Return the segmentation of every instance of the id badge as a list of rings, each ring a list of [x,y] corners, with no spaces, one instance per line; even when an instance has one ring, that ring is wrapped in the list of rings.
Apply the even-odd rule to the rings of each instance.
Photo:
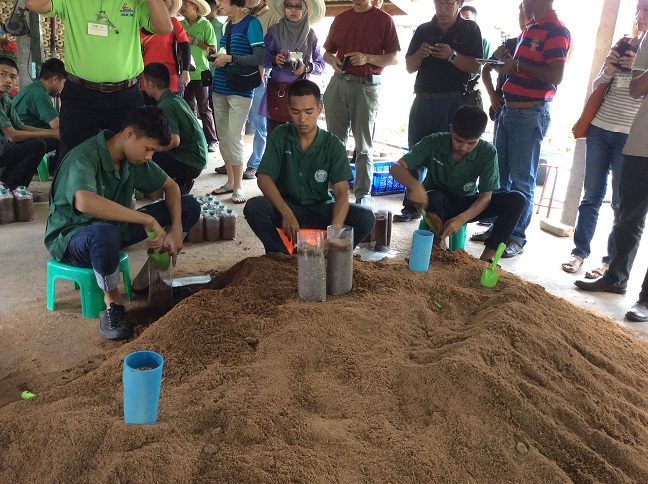
[[[625,76],[617,76],[616,79],[616,84],[618,88],[629,88],[632,77],[628,75],[623,75]]]
[[[108,37],[108,27],[107,25],[89,22],[88,25],[88,35],[106,37]]]

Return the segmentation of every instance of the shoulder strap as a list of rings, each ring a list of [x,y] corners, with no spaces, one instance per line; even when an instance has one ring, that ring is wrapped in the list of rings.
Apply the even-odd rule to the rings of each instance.
[[[231,37],[231,22],[230,20],[227,24],[226,29],[225,36],[226,34],[226,53],[230,55]]]

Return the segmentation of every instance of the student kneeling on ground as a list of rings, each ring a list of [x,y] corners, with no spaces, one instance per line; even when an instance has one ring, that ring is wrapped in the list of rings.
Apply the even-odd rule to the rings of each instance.
[[[139,107],[129,113],[121,131],[115,134],[105,130],[69,151],[61,162],[50,191],[50,209],[44,243],[54,259],[71,265],[94,268],[98,285],[104,292],[104,299],[108,309],[100,312],[99,319],[101,336],[110,339],[124,339],[132,336],[132,329],[127,320],[122,298],[117,288],[119,280],[119,250],[146,239],[149,248],[167,247],[174,265],[178,254],[182,248],[184,235],[198,220],[200,210],[198,202],[191,196],[182,197],[177,184],[154,163],[150,162],[153,153],[170,142],[170,131],[167,119],[158,107]],[[165,200],[150,204],[138,210],[130,209],[134,188],[149,194],[161,188],[164,192]],[[155,232],[155,239],[147,239],[147,231]],[[162,228],[171,225],[168,233]]]
[[[187,194],[193,186],[195,180],[206,166],[208,157],[208,149],[205,136],[193,112],[184,100],[170,90],[170,75],[166,66],[160,63],[150,63],[143,70],[144,84],[147,94],[155,99],[159,108],[164,112],[168,119],[171,129],[171,142],[153,155],[153,161],[161,167],[179,186],[182,194]]]
[[[264,195],[250,199],[245,206],[244,215],[251,228],[263,244],[267,253],[278,252],[288,253],[276,229],[282,228],[286,236],[295,243],[299,228],[312,228],[323,229],[332,224],[343,224],[354,227],[354,247],[369,234],[374,224],[374,215],[370,210],[348,201],[349,192],[348,183],[352,176],[345,148],[337,137],[317,127],[317,119],[322,110],[320,90],[316,84],[308,80],[299,80],[291,85],[288,94],[292,122],[277,127],[268,139],[266,149],[257,172],[257,183]]]
[[[442,239],[457,232],[464,224],[497,216],[492,233],[480,258],[486,260],[492,259],[499,244],[508,242],[513,230],[527,203],[525,197],[518,191],[495,192],[499,187],[499,175],[496,149],[492,144],[480,139],[486,128],[487,115],[477,107],[464,105],[455,112],[450,128],[450,133],[438,133],[426,136],[395,164],[391,167],[390,172],[396,181],[407,187],[409,198],[418,209],[424,209]],[[407,171],[427,167],[427,176],[422,184]]]

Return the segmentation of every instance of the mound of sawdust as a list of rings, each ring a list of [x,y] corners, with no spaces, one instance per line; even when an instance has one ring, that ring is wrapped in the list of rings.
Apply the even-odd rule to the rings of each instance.
[[[309,482],[635,482],[646,482],[648,471],[648,346],[616,325],[550,295],[541,288],[504,273],[495,289],[484,289],[479,282],[482,266],[463,252],[436,255],[428,275],[409,272],[402,260],[389,264],[355,262],[354,289],[350,295],[329,299],[324,303],[306,303],[297,298],[296,258],[267,256],[242,261],[200,293],[190,297],[91,372],[38,397],[0,408],[0,482]],[[158,424],[149,427],[123,424],[121,374],[123,357],[139,348],[161,352],[165,362]]]

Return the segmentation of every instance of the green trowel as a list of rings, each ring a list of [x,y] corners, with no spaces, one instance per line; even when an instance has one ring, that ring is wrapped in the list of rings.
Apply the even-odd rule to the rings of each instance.
[[[490,268],[485,268],[482,273],[481,280],[481,284],[486,287],[493,288],[497,283],[499,278],[499,274],[495,270],[500,259],[506,247],[506,243],[500,243],[497,249]]]
[[[440,236],[439,235],[427,215],[425,210],[421,208],[419,211],[422,217],[429,229],[434,235],[436,237]]]
[[[153,264],[157,270],[161,271],[165,271],[169,269],[170,263],[170,256],[169,252],[162,248],[163,252],[156,252],[151,249],[148,250],[148,255],[149,259]],[[156,235],[155,231],[148,231],[147,234],[149,239],[155,239]]]

